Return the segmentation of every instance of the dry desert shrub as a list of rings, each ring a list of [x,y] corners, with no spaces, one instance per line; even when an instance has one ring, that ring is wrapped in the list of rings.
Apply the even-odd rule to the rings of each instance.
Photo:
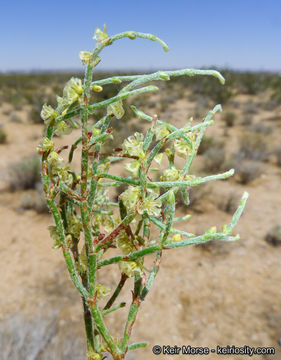
[[[40,182],[41,177],[40,172],[41,167],[40,160],[37,154],[33,154],[18,162],[11,165],[8,170],[9,174],[9,186],[12,191],[32,189],[36,189],[36,185]]]
[[[229,111],[225,113],[224,114],[222,118],[224,122],[227,127],[233,127],[234,123],[236,119],[236,114],[234,112],[230,111]]]
[[[7,141],[7,134],[2,124],[0,124],[0,144],[5,144]]]
[[[278,147],[275,151],[276,161],[277,159],[277,164],[280,168],[281,166],[281,147]]]
[[[228,196],[223,196],[219,197],[217,205],[218,209],[219,209],[229,214],[233,213],[233,210],[234,212],[236,208],[238,203],[239,203],[239,198],[235,192],[233,191],[230,193],[226,195]]]
[[[208,150],[211,148],[215,147],[219,148],[224,147],[224,142],[213,137],[209,136],[205,136],[202,140],[200,146],[198,150],[198,154],[200,155],[204,154]]]
[[[267,142],[263,135],[258,133],[246,132],[244,133],[243,133],[239,140],[240,149],[239,150],[240,153],[243,158],[258,161],[265,161],[268,157],[268,147]]]
[[[0,360],[69,360],[86,359],[83,356],[84,344],[82,339],[78,338],[70,338],[66,336],[62,336],[58,331],[57,326],[57,317],[55,312],[48,317],[44,317],[37,314],[33,319],[29,319],[18,313],[14,313],[5,319],[0,324]]]
[[[212,147],[207,150],[204,155],[204,163],[203,170],[207,172],[219,171],[222,167],[223,162],[224,163],[226,155],[225,150],[223,147]]]

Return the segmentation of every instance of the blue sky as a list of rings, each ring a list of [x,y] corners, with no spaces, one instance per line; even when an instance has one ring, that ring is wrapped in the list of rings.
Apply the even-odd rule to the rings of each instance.
[[[78,56],[79,50],[91,50],[95,42],[92,38],[94,29],[106,23],[109,35],[129,30],[154,33],[168,43],[171,50],[166,54],[158,44],[141,39],[133,41],[125,39],[104,50],[99,69],[165,69],[213,65],[237,69],[262,70],[281,70],[281,0],[150,0],[85,0],[81,1],[43,0],[1,1],[0,42],[0,71],[21,70],[68,69],[82,68]]]

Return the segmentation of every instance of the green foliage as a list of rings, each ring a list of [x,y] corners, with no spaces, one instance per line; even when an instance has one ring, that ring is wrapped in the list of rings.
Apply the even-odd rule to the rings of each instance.
[[[137,131],[124,139],[114,127],[126,119],[125,100],[134,96],[156,92],[158,88],[152,82],[165,82],[173,78],[200,75],[212,76],[224,83],[223,75],[214,70],[185,69],[174,71],[159,71],[151,74],[137,75],[123,75],[97,79],[93,77],[93,70],[100,60],[99,55],[104,48],[125,37],[133,40],[138,37],[158,42],[167,52],[168,46],[154,35],[129,31],[109,37],[105,28],[95,30],[94,40],[98,40],[93,52],[80,51],[80,59],[86,67],[84,80],[75,76],[69,80],[57,98],[56,107],[44,103],[41,114],[46,126],[45,136],[38,147],[38,152],[42,157],[42,178],[47,202],[56,224],[49,229],[54,241],[54,247],[62,250],[71,279],[82,297],[89,359],[100,359],[103,351],[109,351],[115,360],[123,360],[128,350],[143,347],[144,343],[129,345],[130,336],[139,308],[152,286],[159,268],[162,252],[170,249],[208,242],[212,240],[229,241],[237,240],[240,236],[232,236],[233,229],[241,215],[247,199],[247,193],[244,194],[231,222],[219,231],[213,228],[198,236],[176,228],[174,222],[185,221],[187,217],[175,218],[177,194],[181,194],[185,203],[189,204],[189,189],[211,181],[226,178],[234,174],[233,169],[221,174],[199,177],[190,173],[190,168],[198,150],[206,128],[212,124],[214,115],[222,108],[218,104],[206,115],[200,124],[193,125],[191,118],[184,127],[178,128],[145,113],[132,104],[131,109],[138,118],[151,124],[145,134]],[[104,318],[108,313],[124,307],[124,303],[115,302],[128,278],[134,278],[133,294],[122,338],[114,338],[105,325]],[[101,267],[119,264],[120,280],[114,291],[99,283],[97,273]],[[57,148],[53,140],[54,135],[69,134],[76,128],[81,128],[81,135],[74,143]],[[76,173],[72,165],[73,154],[81,145],[81,171]],[[225,100],[224,91],[217,91],[213,81],[209,96]],[[121,164],[125,177],[114,173],[115,162]],[[146,259],[148,254],[154,254],[154,266],[147,268]],[[123,185],[123,191],[118,197],[118,202],[114,202],[114,189]],[[107,251],[110,247],[116,251],[114,257],[107,257]],[[179,157],[184,159],[184,165],[178,168],[176,161]],[[110,297],[102,308],[102,298]]]

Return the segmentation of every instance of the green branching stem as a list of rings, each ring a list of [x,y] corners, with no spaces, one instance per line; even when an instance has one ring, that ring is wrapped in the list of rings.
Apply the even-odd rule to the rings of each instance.
[[[72,78],[64,89],[62,97],[58,98],[58,105],[55,109],[45,104],[41,114],[47,125],[44,138],[38,149],[42,157],[42,179],[46,198],[55,222],[55,228],[50,228],[56,247],[61,247],[69,274],[82,298],[89,359],[101,357],[101,352],[105,349],[110,352],[116,360],[123,360],[128,350],[132,350],[146,346],[143,342],[129,345],[129,341],[139,308],[149,292],[157,275],[163,251],[171,249],[200,244],[215,240],[222,241],[234,241],[239,239],[239,235],[235,236],[231,235],[244,209],[249,194],[244,193],[240,203],[229,224],[224,226],[220,232],[213,228],[198,236],[183,230],[176,229],[174,223],[187,220],[191,215],[175,217],[176,204],[175,195],[181,190],[187,203],[189,188],[211,181],[225,179],[233,175],[233,169],[223,173],[204,177],[188,175],[207,127],[213,124],[213,116],[222,109],[218,104],[207,115],[201,124],[192,126],[192,117],[182,129],[158,119],[157,115],[151,116],[131,105],[136,116],[151,123],[144,137],[137,133],[117,148],[108,149],[103,146],[112,135],[111,121],[115,116],[119,122],[123,115],[122,101],[130,97],[157,91],[159,87],[149,84],[154,81],[169,81],[172,77],[202,75],[215,77],[224,85],[224,77],[216,70],[207,70],[187,69],[171,71],[162,71],[141,75],[115,76],[93,81],[93,69],[101,60],[99,56],[104,48],[123,38],[135,39],[142,38],[157,42],[167,51],[168,47],[163,41],[154,35],[132,31],[128,31],[109,37],[104,27],[104,33],[98,28],[95,33],[96,45],[92,53],[83,51],[80,55],[83,62],[86,66],[83,86],[80,79]],[[133,298],[128,313],[122,339],[118,341],[111,335],[104,322],[104,316],[126,306],[124,302],[116,302],[129,277],[134,277]],[[122,277],[101,311],[99,307],[99,300],[107,291],[105,286],[97,283],[97,273],[100,268],[118,263]],[[82,132],[70,148],[67,162],[63,165],[63,158],[59,154],[69,146],[56,148],[52,140],[54,134],[68,133],[70,129],[77,129],[81,124]],[[101,101],[92,103],[92,91],[103,91],[102,86],[109,84],[119,84],[127,82],[116,95]],[[153,176],[152,171],[161,169],[150,168],[153,160],[159,164],[162,154],[158,154],[166,148],[167,162],[167,170],[176,171],[177,177],[163,175],[159,180]],[[111,173],[113,163],[126,159],[125,169],[134,175],[128,176],[115,175]],[[73,156],[79,145],[81,152],[80,174],[72,169]],[[116,202],[111,201],[111,191],[120,185],[125,186],[126,189]],[[105,114],[93,125],[89,124],[89,116],[95,113],[99,116],[99,109],[104,109]],[[178,170],[175,161],[177,155],[188,157],[182,169]],[[145,258],[153,253],[155,258],[152,270],[147,269]],[[106,257],[105,252],[117,249],[117,256]],[[160,234],[156,240],[154,229]],[[85,241],[81,245],[80,235]],[[137,224],[131,224],[135,218]]]
[[[206,128],[204,127],[203,126],[200,130],[198,135],[196,139],[194,148],[191,154],[189,154],[188,158],[182,172],[183,175],[187,174],[192,163],[197,153],[204,134]],[[209,122],[218,111],[222,111],[222,109],[221,105],[216,105],[207,115],[204,120],[203,124],[205,124]]]
[[[145,87],[135,90],[128,92],[120,93],[117,95],[107,100],[102,101],[88,106],[89,115],[90,114],[91,114],[97,109],[103,108],[118,101],[123,100],[131,96],[133,96],[148,92],[154,92],[160,90],[155,86],[152,85]]]
[[[66,244],[65,235],[62,221],[60,213],[54,201],[49,199],[47,199],[47,203],[53,215],[59,236],[62,245],[63,253],[68,270],[68,271],[73,282],[78,291],[80,292],[83,297],[87,299],[89,297],[89,293],[88,292],[84,287],[79,279],[79,276],[76,270],[74,262],[71,255],[70,249],[68,248],[68,244]]]

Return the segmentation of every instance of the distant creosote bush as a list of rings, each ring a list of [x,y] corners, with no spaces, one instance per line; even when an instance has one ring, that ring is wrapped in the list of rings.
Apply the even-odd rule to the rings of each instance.
[[[84,309],[84,317],[87,340],[87,355],[89,360],[100,360],[104,352],[109,351],[115,360],[123,360],[127,351],[146,346],[145,343],[129,344],[130,336],[140,306],[149,292],[158,272],[163,251],[207,242],[212,240],[229,241],[237,240],[240,235],[232,236],[233,229],[241,215],[247,199],[247,193],[244,194],[232,220],[219,231],[214,227],[198,236],[176,228],[176,222],[185,220],[190,216],[175,217],[176,204],[175,197],[181,192],[185,203],[189,203],[188,189],[213,180],[229,178],[233,173],[233,169],[221,174],[204,177],[198,177],[190,173],[191,164],[196,155],[206,128],[212,124],[214,115],[222,109],[220,105],[215,106],[199,125],[193,125],[191,118],[184,127],[179,129],[174,126],[131,106],[136,116],[151,123],[145,134],[137,132],[109,150],[104,151],[106,145],[112,137],[119,139],[119,135],[110,124],[114,118],[121,120],[125,113],[122,102],[129,97],[157,91],[157,87],[153,85],[142,86],[155,81],[169,81],[172,77],[202,75],[214,76],[224,83],[224,79],[218,71],[188,69],[173,71],[159,71],[151,74],[117,76],[93,81],[93,70],[101,60],[99,56],[103,48],[126,36],[130,39],[143,38],[160,43],[166,51],[168,46],[154,35],[128,31],[110,37],[105,30],[96,29],[94,39],[98,41],[93,51],[80,51],[80,58],[86,67],[84,80],[72,77],[64,87],[62,96],[57,97],[57,107],[44,104],[41,114],[46,126],[45,136],[37,149],[42,158],[42,176],[46,200],[55,222],[49,229],[56,248],[61,248],[72,281],[82,297]],[[128,278],[134,279],[131,302],[122,338],[113,337],[105,325],[104,318],[110,313],[126,306],[124,302],[117,303],[116,300]],[[99,282],[98,272],[102,267],[118,264],[120,271],[120,281],[114,291]],[[81,136],[70,146],[55,147],[53,135],[69,134],[75,128],[81,128]],[[105,100],[97,101],[96,93],[102,93],[104,85],[119,84],[128,83]],[[82,148],[80,173],[75,172],[72,166],[73,155],[79,144]],[[129,176],[121,176],[112,172],[112,165],[120,160]],[[90,115],[101,109],[105,112],[92,126],[88,121]],[[125,189],[115,202],[110,190],[125,184]],[[147,266],[147,254],[155,254],[154,267]],[[185,165],[180,169],[174,164],[177,157],[185,159]],[[106,257],[108,248],[116,251],[116,256]],[[67,161],[60,155],[68,149]],[[165,157],[169,166],[165,167],[161,161]],[[164,174],[157,178],[157,172]]]
[[[19,190],[36,189],[37,184],[40,182],[41,178],[40,171],[41,167],[40,160],[37,154],[35,154],[25,158],[23,160],[11,165],[9,169],[9,183],[11,191]]]

